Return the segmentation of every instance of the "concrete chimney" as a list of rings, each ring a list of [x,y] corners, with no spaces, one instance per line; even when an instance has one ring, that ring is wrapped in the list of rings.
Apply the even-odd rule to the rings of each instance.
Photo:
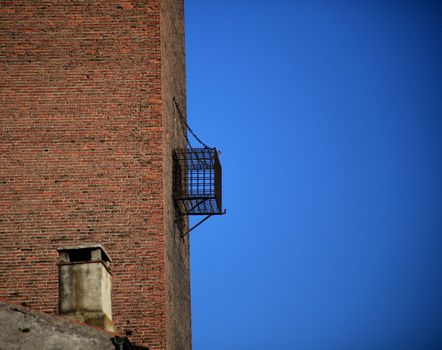
[[[58,249],[60,259],[59,264],[59,313],[70,317],[75,320],[91,325],[99,327],[109,331],[114,331],[112,319],[111,292],[111,274],[109,267],[111,260],[103,246],[99,245],[81,245],[73,247],[63,247]]]

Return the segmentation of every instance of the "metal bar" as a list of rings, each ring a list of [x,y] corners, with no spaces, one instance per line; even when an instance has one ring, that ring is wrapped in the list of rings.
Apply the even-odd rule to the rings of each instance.
[[[191,213],[193,209],[197,208],[200,205],[205,201],[207,200],[205,199],[202,200],[196,203],[191,209],[190,209],[185,213],[181,215],[185,216],[190,214],[188,213]]]
[[[211,215],[208,215],[199,222],[191,228],[185,233],[182,234],[181,237],[182,238],[189,234],[190,232],[200,225],[205,221],[210,218]]]
[[[225,215],[226,213],[226,208],[224,211],[216,212],[208,214],[206,215],[213,216],[218,216]],[[189,213],[191,214],[188,214],[188,216],[201,216],[201,213],[197,213],[193,214]]]
[[[197,200],[202,199],[207,200],[212,199],[216,199],[216,197],[214,196],[203,196],[205,197],[199,196],[196,196],[192,197],[181,197],[177,199],[184,201],[185,200]]]

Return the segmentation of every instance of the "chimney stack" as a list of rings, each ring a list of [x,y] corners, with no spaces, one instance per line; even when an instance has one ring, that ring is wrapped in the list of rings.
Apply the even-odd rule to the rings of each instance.
[[[111,260],[103,246],[99,245],[82,245],[73,247],[64,247],[57,249],[59,253],[59,314],[68,316],[73,319],[94,326],[100,327],[109,331],[114,331],[112,319],[111,292],[111,274],[109,267]]]

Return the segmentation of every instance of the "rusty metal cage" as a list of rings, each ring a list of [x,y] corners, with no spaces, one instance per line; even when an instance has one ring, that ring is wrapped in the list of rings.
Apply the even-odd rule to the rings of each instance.
[[[222,207],[222,171],[218,155],[216,148],[188,148],[174,150],[173,158],[174,168],[174,200],[182,215],[220,215],[224,214]]]

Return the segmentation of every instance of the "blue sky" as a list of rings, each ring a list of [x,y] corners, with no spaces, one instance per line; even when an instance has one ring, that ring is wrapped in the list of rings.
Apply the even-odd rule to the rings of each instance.
[[[434,1],[215,1],[185,0],[188,122],[202,139],[222,152],[224,203],[228,215],[211,219],[191,233],[192,319],[194,350],[253,349],[343,350],[350,349],[442,349],[442,5]]]

